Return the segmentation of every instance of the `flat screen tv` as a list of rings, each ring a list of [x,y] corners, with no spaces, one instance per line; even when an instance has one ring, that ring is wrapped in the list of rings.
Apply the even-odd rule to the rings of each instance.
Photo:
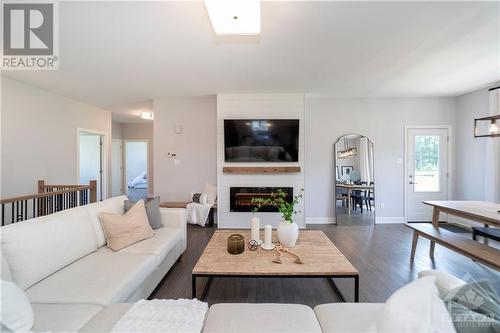
[[[298,162],[299,138],[299,120],[297,119],[233,119],[224,119],[225,162]]]

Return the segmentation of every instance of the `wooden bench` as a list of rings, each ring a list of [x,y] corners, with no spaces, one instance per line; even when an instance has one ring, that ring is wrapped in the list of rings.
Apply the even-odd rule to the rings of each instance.
[[[437,243],[443,246],[470,258],[471,259],[484,264],[496,270],[500,270],[500,250],[490,247],[463,236],[438,227],[434,227],[432,224],[424,223],[407,223],[406,226],[414,230],[411,254],[411,259],[414,259],[416,249],[419,236],[429,239],[431,243],[430,257],[433,258],[434,247],[433,243]]]
[[[472,227],[472,236],[473,240],[476,240],[477,235],[481,236],[485,238],[485,244],[487,244],[487,239],[492,239],[498,242],[500,242],[500,228],[480,227]]]

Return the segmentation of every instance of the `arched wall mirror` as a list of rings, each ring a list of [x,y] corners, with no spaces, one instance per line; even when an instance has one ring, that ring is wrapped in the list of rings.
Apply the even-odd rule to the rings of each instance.
[[[355,226],[366,225],[373,225],[375,222],[375,191],[374,168],[374,151],[373,144],[367,137],[357,134],[349,134],[340,137],[334,146],[335,160],[334,170],[335,174],[335,203],[336,221],[337,225],[351,225]]]

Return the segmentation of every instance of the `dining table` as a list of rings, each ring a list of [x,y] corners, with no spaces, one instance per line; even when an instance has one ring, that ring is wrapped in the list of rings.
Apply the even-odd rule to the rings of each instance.
[[[374,185],[353,184],[343,183],[336,183],[336,187],[338,188],[342,188],[347,190],[348,213],[348,215],[351,215],[352,206],[351,201],[352,191],[357,190],[374,190]]]

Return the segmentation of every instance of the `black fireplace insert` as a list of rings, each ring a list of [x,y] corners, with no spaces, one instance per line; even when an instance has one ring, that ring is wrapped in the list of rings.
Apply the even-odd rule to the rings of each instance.
[[[288,203],[293,201],[293,187],[230,187],[230,212],[250,212],[256,207],[252,202],[252,198],[268,198],[279,190],[283,191],[286,195],[285,199]],[[264,206],[260,208],[259,212],[278,212],[278,208],[271,206]]]

